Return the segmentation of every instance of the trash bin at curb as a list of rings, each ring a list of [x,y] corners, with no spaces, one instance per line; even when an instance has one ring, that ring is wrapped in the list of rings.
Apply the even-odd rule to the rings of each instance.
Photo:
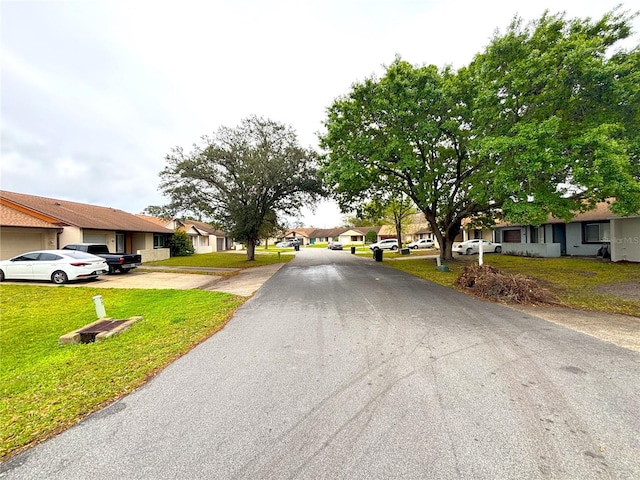
[[[383,250],[381,249],[375,249],[374,252],[374,257],[375,261],[380,262],[384,261],[383,260]]]
[[[352,246],[351,248],[350,246],[351,254],[355,254],[356,252],[356,247]]]

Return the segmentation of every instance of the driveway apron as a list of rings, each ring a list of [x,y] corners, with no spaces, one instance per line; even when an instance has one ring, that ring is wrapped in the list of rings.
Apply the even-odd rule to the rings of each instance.
[[[640,478],[640,355],[527,314],[475,299],[400,272],[370,258],[359,258],[345,251],[303,249],[248,300],[224,329],[161,372],[145,386],[52,439],[0,465],[0,478],[21,479],[359,479],[413,478],[418,479],[539,479]]]

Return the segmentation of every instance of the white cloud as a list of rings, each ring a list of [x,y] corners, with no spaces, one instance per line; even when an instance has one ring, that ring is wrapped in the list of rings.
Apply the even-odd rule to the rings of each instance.
[[[293,125],[303,146],[315,146],[327,108],[335,98],[348,92],[351,84],[377,73],[398,54],[412,63],[462,66],[486,45],[496,28],[504,30],[516,12],[526,19],[538,18],[546,7],[552,12],[566,10],[569,16],[599,16],[616,6],[618,0],[595,2],[564,0],[534,2],[488,0],[481,2],[466,0],[433,1],[335,0],[304,2],[291,0],[179,1],[106,0],[50,2],[30,1],[4,2],[0,28],[2,56],[2,189],[108,205],[134,212],[163,201],[157,191],[159,171],[164,167],[164,156],[175,144],[189,149],[192,143],[221,126],[234,126],[251,113]],[[316,217],[307,212],[308,223],[333,226],[341,221],[335,205],[319,209]],[[85,167],[86,184],[71,181],[68,175],[79,166]],[[55,164],[63,158],[62,176],[55,177]],[[55,181],[42,180],[50,170]]]

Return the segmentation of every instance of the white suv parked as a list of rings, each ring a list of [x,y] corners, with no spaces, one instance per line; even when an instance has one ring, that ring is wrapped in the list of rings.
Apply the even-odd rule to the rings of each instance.
[[[378,242],[374,243],[369,246],[370,250],[374,251],[377,250],[384,250],[386,249],[395,250],[399,249],[397,239],[386,239]]]

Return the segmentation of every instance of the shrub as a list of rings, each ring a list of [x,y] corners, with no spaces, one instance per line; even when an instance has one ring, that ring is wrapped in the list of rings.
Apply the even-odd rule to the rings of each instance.
[[[377,240],[377,232],[373,230],[371,230],[367,232],[365,238],[366,243],[375,243]]]
[[[189,236],[186,232],[181,231],[177,231],[169,238],[169,245],[171,252],[171,257],[182,256],[189,256],[194,254],[195,250],[192,244],[191,240]]]
[[[554,303],[557,299],[551,292],[541,286],[533,279],[520,274],[505,274],[494,267],[487,265],[470,265],[465,268],[456,281],[456,285],[478,296],[508,303],[537,304]]]

